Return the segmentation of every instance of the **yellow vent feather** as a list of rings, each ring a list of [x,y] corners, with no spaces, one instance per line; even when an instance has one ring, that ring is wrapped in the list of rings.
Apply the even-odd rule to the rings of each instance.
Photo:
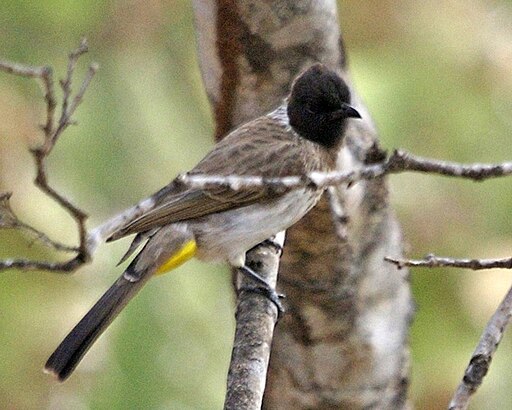
[[[182,248],[175,253],[165,262],[159,267],[155,273],[157,275],[165,273],[179,266],[193,257],[196,253],[197,249],[197,245],[194,240],[190,240],[184,244]]]

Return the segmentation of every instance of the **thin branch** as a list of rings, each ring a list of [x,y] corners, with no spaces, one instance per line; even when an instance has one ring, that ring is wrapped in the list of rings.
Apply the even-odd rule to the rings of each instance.
[[[462,164],[454,162],[443,161],[435,159],[419,157],[401,150],[396,150],[383,165],[388,169],[388,173],[400,173],[406,171],[420,172],[434,174],[439,174],[444,176],[457,177],[469,179],[476,181],[482,181],[486,179],[512,175],[512,161],[495,164],[483,164],[479,163],[467,164]]]
[[[70,214],[77,224],[79,235],[79,248],[72,247],[52,241],[43,233],[17,219],[8,206],[7,199],[2,203],[2,214],[10,213],[10,217],[14,217],[14,222],[10,220],[10,227],[4,223],[3,228],[20,228],[35,234],[37,238],[47,245],[59,250],[79,252],[77,256],[66,262],[59,263],[22,260],[8,260],[0,262],[0,270],[12,268],[21,268],[25,270],[41,269],[46,270],[67,272],[75,269],[82,264],[90,260],[91,254],[88,247],[86,224],[87,214],[57,191],[49,184],[46,168],[46,161],[61,134],[69,125],[74,124],[72,117],[83,98],[85,92],[98,69],[98,65],[94,63],[90,65],[78,92],[74,97],[71,103],[69,101],[72,95],[71,85],[78,58],[88,51],[87,40],[82,38],[79,46],[69,54],[66,78],[61,83],[63,93],[62,112],[56,128],[55,124],[55,113],[56,103],[52,68],[47,66],[39,67],[26,66],[16,63],[0,61],[0,70],[9,73],[20,76],[40,79],[42,83],[47,107],[46,122],[42,128],[44,133],[44,141],[40,146],[31,150],[36,166],[37,174],[34,182],[42,191],[54,200]]]
[[[53,248],[58,251],[69,252],[79,252],[79,247],[70,246],[57,242],[48,237],[46,234],[31,226],[20,221],[18,227],[23,230],[35,236],[35,239],[41,242],[45,245]]]
[[[384,164],[379,164],[361,168],[359,170],[344,172],[345,171],[321,172],[312,172],[306,175],[300,176],[290,176],[278,178],[273,178],[257,176],[243,176],[231,175],[227,176],[219,175],[189,174],[183,174],[177,177],[183,183],[192,188],[199,189],[208,189],[220,187],[236,191],[259,187],[273,193],[281,194],[297,188],[310,186],[316,188],[320,188],[337,185],[344,183],[350,184],[365,179],[373,179],[384,175],[388,172]]]
[[[464,376],[455,393],[449,405],[449,410],[463,410],[468,408],[469,402],[471,397],[479,387],[488,371],[494,354],[501,340],[506,327],[509,323],[512,313],[512,289],[511,287],[496,311],[489,321],[483,333],[466,369]]]
[[[80,250],[76,247],[71,247],[52,240],[44,233],[20,220],[11,208],[9,201],[12,193],[0,193],[0,229],[18,229],[26,231],[47,246],[55,249],[59,251],[72,252],[77,252]]]
[[[512,269],[512,258],[490,259],[458,259],[447,257],[440,257],[430,254],[423,259],[399,259],[388,257],[383,258],[387,261],[396,265],[400,269],[406,267],[426,267],[430,268],[445,267],[467,268],[473,270],[481,270],[497,268],[508,269]]]
[[[12,259],[0,260],[0,271],[8,269],[20,269],[26,271],[41,270],[64,273],[69,273],[74,271],[86,262],[81,253],[75,257],[65,262],[55,262],[37,261],[25,259]]]
[[[0,70],[10,74],[13,74],[24,77],[37,78],[43,78],[43,71],[47,71],[47,70],[51,71],[51,67],[43,67],[23,65],[18,63],[4,60],[0,60]]]
[[[496,164],[463,164],[419,157],[401,150],[396,150],[382,162],[362,167],[354,171],[314,172],[300,176],[291,176],[280,178],[267,178],[259,176],[239,176],[235,175],[223,176],[219,175],[183,174],[178,177],[180,181],[190,187],[200,189],[222,187],[236,191],[256,187],[262,187],[270,192],[283,193],[296,188],[310,186],[319,188],[343,184],[352,184],[358,181],[375,179],[388,174],[394,174],[406,172],[418,172],[470,179],[476,181],[482,181],[486,179],[512,175],[512,162],[507,162]]]
[[[63,123],[68,113],[69,98],[70,98],[72,91],[71,87],[73,74],[79,57],[86,53],[88,51],[88,47],[86,39],[82,39],[80,45],[68,55],[68,62],[66,78],[60,81],[60,84],[63,91],[63,100],[61,116],[60,122]]]
[[[99,66],[95,63],[91,64],[81,86],[80,90],[76,95],[70,105],[69,101],[72,93],[72,78],[78,59],[89,50],[86,39],[84,37],[77,49],[76,49],[69,54],[66,79],[60,81],[60,84],[63,91],[63,101],[61,114],[57,128],[51,137],[51,149],[55,144],[60,135],[69,125],[73,124],[71,118],[82,99],[84,93],[97,70]]]

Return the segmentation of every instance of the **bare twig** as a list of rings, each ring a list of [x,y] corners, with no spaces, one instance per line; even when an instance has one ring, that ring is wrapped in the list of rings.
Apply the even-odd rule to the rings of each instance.
[[[396,265],[400,269],[406,267],[427,267],[431,268],[442,267],[448,267],[465,268],[475,270],[481,270],[497,268],[510,269],[512,268],[512,258],[492,259],[456,259],[448,257],[440,257],[430,254],[423,259],[412,260],[410,259],[399,259],[388,257],[383,258],[387,261]]]
[[[98,67],[96,63],[91,64],[78,92],[70,104],[69,100],[71,97],[72,91],[71,87],[73,74],[79,57],[86,53],[88,51],[88,47],[86,39],[82,39],[79,47],[69,54],[66,79],[60,81],[60,84],[63,91],[63,99],[61,115],[59,121],[58,127],[53,133],[50,140],[51,148],[54,146],[62,132],[70,125],[73,124],[71,118],[79,104],[80,104],[84,94]]]
[[[122,225],[131,220],[135,219],[149,209],[152,201],[144,200],[136,205],[118,214],[90,231],[87,237],[86,248],[90,256],[94,253],[98,245],[106,239]],[[72,272],[81,266],[85,262],[81,257],[80,252],[76,257],[64,263],[57,263],[33,261],[24,259],[18,260],[6,260],[0,261],[0,271],[6,269],[19,268],[25,270],[45,270],[61,272]],[[6,216],[2,203],[5,197],[10,197],[10,193],[0,194],[0,225],[7,228],[6,224],[20,223],[19,219],[12,222],[10,216]],[[55,243],[50,246],[55,247],[59,245]],[[80,248],[76,248],[77,253]]]
[[[410,171],[444,175],[445,176],[456,177],[471,179],[475,181],[482,181],[486,179],[511,175],[512,173],[512,162],[509,161],[497,164],[482,164],[478,163],[470,164],[462,164],[454,162],[442,161],[434,159],[419,157],[401,150],[395,150],[385,163],[389,173],[398,173],[406,171]]]
[[[211,188],[219,186],[233,190],[240,190],[257,187],[262,187],[270,191],[281,193],[304,186],[325,187],[342,184],[352,184],[361,180],[369,180],[381,177],[387,174],[393,174],[405,172],[417,172],[437,174],[445,176],[465,178],[477,181],[503,176],[512,175],[512,162],[506,162],[498,164],[463,164],[419,157],[401,150],[395,150],[388,158],[381,162],[364,167],[353,171],[315,172],[300,176],[292,176],[280,178],[266,178],[259,176],[241,176],[233,175],[225,176],[215,175],[185,174],[178,176],[181,181],[191,187],[198,188]]]
[[[37,174],[34,182],[41,190],[54,200],[70,214],[76,222],[79,233],[79,244],[77,248],[58,243],[49,239],[46,235],[34,228],[18,220],[8,205],[7,199],[1,204],[3,213],[8,212],[14,219],[9,226],[4,224],[3,228],[20,228],[35,234],[39,240],[55,249],[78,252],[77,256],[66,262],[58,263],[23,260],[8,260],[0,262],[0,270],[11,268],[21,268],[25,270],[40,269],[55,271],[72,271],[82,264],[89,261],[91,257],[87,244],[87,233],[85,225],[87,215],[56,190],[49,184],[46,169],[46,161],[59,137],[68,126],[74,123],[72,116],[81,102],[84,94],[98,68],[97,64],[91,64],[78,92],[69,104],[69,100],[72,94],[71,83],[78,58],[87,51],[87,39],[82,39],[78,48],[70,53],[69,58],[66,79],[60,82],[63,89],[62,113],[55,128],[55,112],[56,104],[52,67],[32,67],[10,62],[0,61],[0,70],[9,73],[21,76],[41,79],[47,107],[46,122],[42,128],[44,133],[44,142],[38,147],[30,149],[36,164]]]
[[[10,206],[9,200],[12,194],[12,193],[9,192],[5,193],[0,193],[0,228],[7,228],[7,229],[16,227],[18,223],[18,219],[12,210]]]
[[[469,403],[471,396],[478,389],[487,373],[494,354],[500,342],[506,327],[509,323],[512,313],[512,288],[511,288],[489,321],[471,358],[463,378],[456,391],[449,405],[449,410],[463,410],[468,408]]]
[[[86,262],[80,254],[75,257],[65,262],[55,262],[37,261],[25,259],[12,259],[0,260],[0,270],[13,269],[20,269],[26,271],[41,270],[64,273],[69,273],[74,271]]]
[[[282,193],[301,187],[311,186],[317,188],[327,187],[344,183],[350,184],[365,179],[373,179],[384,175],[388,172],[384,163],[376,165],[373,165],[353,171],[314,172],[301,176],[290,176],[278,178],[273,178],[257,176],[241,176],[233,175],[225,176],[219,175],[187,174],[183,174],[177,177],[180,181],[190,187],[198,189],[205,189],[221,187],[236,191],[257,187],[261,187],[269,192]]]
[[[18,221],[18,228],[21,229],[34,236],[36,240],[40,241],[45,245],[49,247],[53,248],[58,251],[69,252],[79,252],[79,248],[74,246],[69,246],[55,241],[50,238],[44,233],[33,227],[21,221]]]

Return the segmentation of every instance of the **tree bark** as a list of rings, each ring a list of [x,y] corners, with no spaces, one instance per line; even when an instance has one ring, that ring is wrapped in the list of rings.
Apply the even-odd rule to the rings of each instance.
[[[402,241],[400,228],[389,205],[386,177],[371,181],[361,181],[350,187],[340,186],[331,191],[331,207],[327,196],[300,222],[289,230],[281,265],[278,287],[287,295],[287,312],[276,328],[272,351],[268,381],[263,407],[270,409],[406,408],[409,373],[408,331],[413,311],[407,271],[384,261],[385,256],[402,257]],[[289,92],[291,81],[303,69],[318,60],[336,71],[350,84],[346,66],[346,57],[338,22],[335,1],[194,0],[200,62],[206,89],[215,114],[217,139],[231,129],[276,107]],[[339,169],[351,170],[382,159],[382,153],[378,147],[376,132],[367,111],[353,89],[354,103],[365,119],[350,126],[346,143],[339,156]]]

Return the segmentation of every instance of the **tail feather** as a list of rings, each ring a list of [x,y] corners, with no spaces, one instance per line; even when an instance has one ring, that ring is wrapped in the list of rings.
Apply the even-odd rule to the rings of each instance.
[[[107,291],[98,301],[93,307],[72,330],[61,343],[50,357],[45,366],[45,371],[53,375],[60,381],[66,380],[92,345],[111,323],[125,306],[138,292],[146,282],[145,278],[150,275],[144,275],[139,281],[133,282],[127,280],[123,274]]]
[[[193,256],[196,248],[193,235],[189,232],[187,225],[169,225],[157,231],[134,259],[120,278],[115,282],[65,338],[50,357],[45,366],[45,371],[54,375],[60,381],[66,380],[92,345],[105,330],[127,304],[161,266],[171,269]]]

